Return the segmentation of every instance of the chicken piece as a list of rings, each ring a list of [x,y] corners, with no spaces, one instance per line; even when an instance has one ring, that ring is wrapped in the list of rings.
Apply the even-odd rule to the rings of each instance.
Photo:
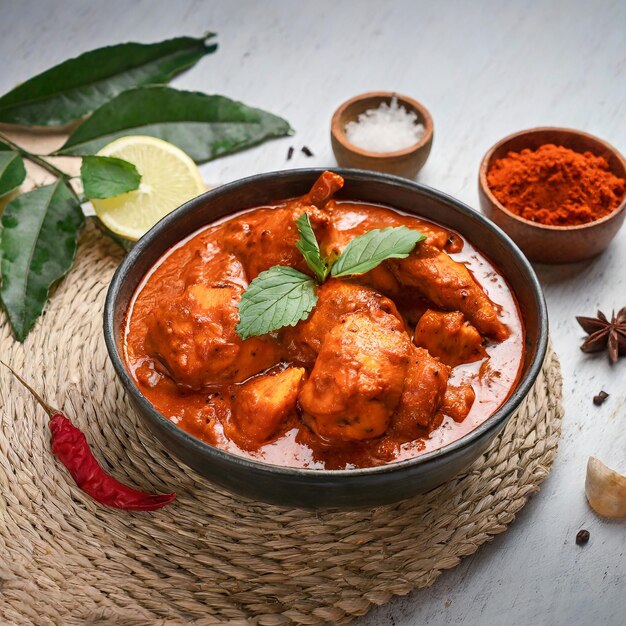
[[[476,395],[470,383],[464,383],[458,386],[448,386],[442,403],[441,410],[444,414],[450,416],[457,422],[461,422],[466,418],[470,411],[475,400]]]
[[[145,344],[147,353],[161,363],[170,377],[179,384],[197,389],[210,384],[241,381],[274,365],[280,360],[281,352],[277,344],[269,337],[255,337],[242,341],[237,334],[235,328],[239,318],[237,306],[242,290],[235,287],[212,287],[197,284],[186,287],[179,297],[161,302],[152,312],[148,320],[148,330]]]
[[[303,200],[307,203],[319,208],[323,208],[325,204],[329,201],[334,194],[342,188],[344,184],[344,180],[341,176],[330,171],[324,171],[316,181],[308,194],[304,196]]]
[[[402,393],[411,344],[407,334],[392,327],[396,324],[392,315],[380,314],[389,318],[388,322],[373,321],[364,313],[355,313],[344,317],[325,337],[310,377],[303,386],[298,399],[306,420],[321,438],[332,441],[366,440],[380,436],[387,430],[390,420]]]
[[[305,369],[290,367],[280,372],[264,374],[250,379],[236,388],[232,405],[232,422],[226,429],[226,435],[245,449],[254,449],[267,442],[277,435],[289,417],[295,414],[297,400],[305,375]]]
[[[312,366],[327,334],[341,319],[344,315],[359,312],[365,314],[370,318],[399,331],[405,331],[404,323],[393,302],[372,289],[347,282],[331,279],[318,288],[318,302],[311,315],[305,320],[300,322],[294,327],[286,327],[281,332],[281,340],[286,349],[286,353],[289,359],[307,366]]]
[[[429,245],[419,245],[407,259],[388,261],[389,265],[400,283],[405,286],[413,288],[437,306],[445,309],[461,311],[470,322],[482,333],[497,341],[504,341],[509,335],[509,328],[499,320],[497,307],[488,297],[465,265],[454,260],[446,253]]]
[[[412,346],[410,353],[410,359],[402,393],[398,406],[392,418],[392,429],[393,433],[409,441],[424,435],[433,430],[446,389],[450,368],[431,356],[426,349]]]
[[[388,267],[385,261],[372,270],[362,275],[356,276],[350,279],[354,283],[373,288],[378,292],[392,299],[402,317],[403,317],[407,324],[415,326],[425,311],[433,305],[414,290],[408,290],[400,284],[393,273]]]
[[[229,252],[236,255],[241,261],[250,281],[257,277],[260,273],[276,265],[291,266],[307,274],[311,274],[304,257],[295,246],[300,236],[295,222],[305,211],[309,216],[312,226],[318,237],[329,222],[329,216],[313,206],[302,206],[290,203],[285,206],[271,209],[258,209],[248,220],[242,219],[225,223],[221,237],[224,248]]]
[[[353,279],[364,285],[369,286],[387,296],[396,299],[402,294],[402,287],[394,275],[384,262],[379,265],[365,274],[356,277]]]
[[[415,329],[414,340],[415,345],[426,348],[431,355],[436,357],[447,365],[454,367],[460,364],[474,362],[487,356],[482,337],[475,327],[465,320],[463,314],[457,311],[445,313],[428,309],[420,319]]]
[[[425,243],[432,246],[450,253],[459,252],[463,247],[463,239],[456,233],[431,222],[414,217],[406,217],[390,209],[386,209],[376,206],[374,210],[366,205],[346,202],[339,204],[332,203],[333,222],[327,230],[325,238],[320,242],[322,250],[326,255],[339,255],[352,239],[374,229],[381,229],[403,225],[409,228],[419,230],[426,238]]]
[[[459,252],[463,246],[463,239],[453,232],[427,221],[417,221],[414,217],[406,218],[394,211],[378,207],[373,211],[367,206],[348,203],[331,206],[333,221],[325,230],[324,238],[319,242],[323,255],[336,259],[353,239],[371,230],[403,225],[419,231],[426,236],[425,243],[450,252]],[[383,262],[372,270],[353,279],[356,283],[368,286],[393,299],[409,320],[414,324],[425,309],[418,301],[414,308],[413,304],[414,300],[397,278],[387,262]],[[407,305],[401,308],[401,299]],[[413,308],[418,309],[414,314]]]
[[[182,274],[185,278],[185,286],[197,284],[214,287],[231,286],[246,288],[248,284],[243,266],[234,255],[221,250],[213,243],[208,243],[203,249],[196,251],[193,257],[182,270]]]
[[[270,209],[258,209],[247,219],[241,219],[225,223],[221,235],[221,239],[224,249],[240,258],[250,282],[262,272],[276,265],[290,266],[311,275],[312,273],[300,251],[295,247],[300,237],[295,221],[304,213],[307,213],[318,240],[323,237],[324,233],[330,222],[329,214],[319,208],[344,184],[341,177],[330,172],[324,172],[305,196],[289,201],[285,205]]]

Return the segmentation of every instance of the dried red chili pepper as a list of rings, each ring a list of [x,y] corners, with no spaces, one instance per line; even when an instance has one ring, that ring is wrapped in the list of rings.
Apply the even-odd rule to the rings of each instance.
[[[14,370],[5,363],[0,361],[31,393],[48,414],[50,418],[49,425],[51,433],[51,448],[53,453],[68,470],[79,488],[101,504],[120,509],[131,510],[156,510],[175,500],[176,494],[149,494],[129,487],[121,483],[107,473],[99,464],[92,452],[84,434],[60,411],[47,404]]]

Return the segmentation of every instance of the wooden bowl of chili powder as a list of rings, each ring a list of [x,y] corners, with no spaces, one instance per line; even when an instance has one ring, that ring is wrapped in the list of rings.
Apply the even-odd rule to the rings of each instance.
[[[622,225],[626,216],[626,160],[613,146],[598,138],[578,130],[550,127],[542,127],[519,132],[506,137],[492,147],[482,159],[479,174],[479,195],[483,212],[509,234],[530,260],[552,264],[580,261],[597,255],[607,247]]]

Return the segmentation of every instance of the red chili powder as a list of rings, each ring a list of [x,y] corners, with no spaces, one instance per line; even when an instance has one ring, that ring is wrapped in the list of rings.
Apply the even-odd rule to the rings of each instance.
[[[493,163],[487,175],[488,184],[495,197],[510,211],[528,220],[556,226],[578,225],[597,220],[609,214],[618,207],[625,194],[625,180],[616,176],[610,171],[607,160],[590,152],[580,153],[561,146],[546,144],[535,150],[525,149],[520,152],[509,152],[507,156],[497,160]]]

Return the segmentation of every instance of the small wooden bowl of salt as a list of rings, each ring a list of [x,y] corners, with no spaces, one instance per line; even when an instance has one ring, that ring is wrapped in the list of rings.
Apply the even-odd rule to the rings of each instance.
[[[343,103],[334,113],[331,124],[331,143],[338,165],[342,167],[372,170],[393,174],[413,179],[424,165],[429,155],[433,139],[433,123],[431,115],[422,104],[408,97],[390,92],[370,92],[355,97]]]

